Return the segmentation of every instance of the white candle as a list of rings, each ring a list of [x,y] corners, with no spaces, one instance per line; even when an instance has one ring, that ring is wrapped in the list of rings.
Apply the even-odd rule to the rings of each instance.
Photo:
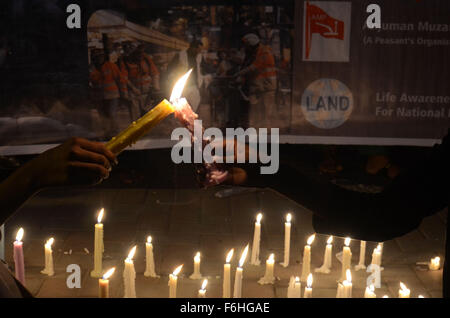
[[[349,245],[351,240],[350,238],[346,238],[345,241],[345,245],[343,249],[342,269],[341,276],[341,281],[343,281],[345,280],[347,276],[346,277],[347,269],[348,271],[351,267],[351,260],[352,254]]]
[[[298,276],[294,278],[294,276],[291,276],[288,288],[287,294],[287,298],[301,298],[301,286],[300,279]]]
[[[109,298],[109,277],[114,273],[115,269],[115,267],[113,267],[104,274],[102,278],[99,279],[99,298]]]
[[[305,288],[304,294],[304,298],[312,298],[312,287],[313,277],[311,273],[308,275],[307,282],[307,286]]]
[[[123,274],[124,282],[124,298],[136,298],[135,283],[136,273],[135,271],[133,259],[136,249],[137,246],[134,246],[130,251],[127,258],[126,258],[124,262],[125,266]]]
[[[355,266],[355,270],[357,271],[362,269],[366,269],[365,262],[365,257],[366,245],[366,241],[361,241],[360,244],[360,254],[359,261],[358,265]]]
[[[23,228],[20,228],[17,233],[16,236],[16,241],[12,244],[14,245],[13,250],[13,255],[15,266],[15,275],[18,280],[23,284],[21,285],[25,285],[25,276],[24,263],[23,244],[22,240],[23,238],[24,232]]]
[[[284,249],[284,261],[280,264],[284,267],[286,267],[289,265],[290,251],[290,244],[291,224],[291,219],[292,217],[290,213],[286,216],[285,228],[285,232]]]
[[[371,286],[366,287],[365,291],[364,298],[376,298],[376,295],[374,291],[375,290],[374,285],[369,285]]]
[[[346,280],[342,283],[343,287],[343,298],[352,298],[352,279],[350,270],[349,268],[346,272]]]
[[[433,271],[436,271],[440,269],[440,257],[436,257],[432,259],[431,260],[429,264],[429,269]]]
[[[306,281],[307,277],[310,273],[311,271],[310,267],[311,263],[311,245],[313,242],[315,238],[315,233],[308,238],[307,243],[304,248],[303,259],[302,272],[301,277],[301,281]]]
[[[250,263],[252,265],[260,265],[259,253],[260,247],[260,240],[261,226],[260,222],[262,218],[262,214],[260,212],[257,216],[256,223],[255,221],[254,235],[252,249]]]
[[[206,296],[206,287],[208,280],[206,279],[204,279],[202,285],[202,286],[198,293],[198,298],[205,298]]]
[[[45,247],[45,266],[41,273],[49,276],[53,276],[54,274],[54,267],[52,253],[52,245],[54,241],[54,238],[50,238],[46,243],[44,247]]]
[[[228,253],[226,258],[226,262],[224,265],[223,285],[223,298],[230,298],[231,296],[230,285],[231,287],[231,276],[230,271],[231,269],[230,262],[232,258],[234,253],[234,249],[231,249]]]
[[[201,279],[202,277],[201,273],[200,272],[200,265],[201,259],[200,252],[197,252],[195,256],[194,257],[194,270],[193,274],[188,278],[193,279]]]
[[[182,264],[175,269],[173,273],[169,275],[169,283],[168,281],[169,289],[169,298],[176,298],[177,290],[177,282],[178,276],[177,276],[180,272],[183,266]]]
[[[344,287],[342,283],[338,282],[338,286],[337,291],[336,298],[344,298]]]
[[[102,208],[99,212],[97,218],[97,224],[95,224],[95,230],[94,253],[94,268],[91,272],[91,277],[95,277],[98,278],[102,277],[102,260],[104,248],[103,237],[103,227],[102,220],[104,213],[104,209]]]
[[[267,284],[273,284],[275,280],[274,273],[274,262],[275,262],[274,258],[274,254],[272,252],[266,262],[266,268],[265,275],[257,282],[262,285]]]
[[[410,298],[410,290],[401,282],[400,281],[399,298]]]
[[[372,256],[372,260],[371,264],[378,265],[376,266],[381,266],[381,246],[379,243],[376,248],[373,251]]]
[[[317,268],[316,267],[315,272],[321,273],[328,274],[331,272],[332,262],[332,246],[333,236],[330,236],[327,241],[327,243],[324,254],[324,261],[323,265],[319,268]]]
[[[160,276],[156,274],[155,269],[154,256],[153,252],[152,237],[148,235],[146,245],[146,269],[144,273],[145,278],[146,277],[150,277],[159,278]]]
[[[243,266],[248,253],[249,245],[247,245],[242,254],[239,262],[239,266],[236,270],[234,288],[233,294],[233,298],[241,298],[242,296],[242,288],[243,270]]]

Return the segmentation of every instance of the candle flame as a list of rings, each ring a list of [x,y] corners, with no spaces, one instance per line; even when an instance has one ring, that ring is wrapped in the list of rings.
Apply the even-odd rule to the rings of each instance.
[[[312,273],[310,273],[307,278],[307,287],[310,288],[311,288],[313,282],[313,278]]]
[[[440,257],[436,257],[432,259],[432,262],[436,264],[439,264],[440,262]]]
[[[178,266],[175,270],[174,270],[172,275],[175,276],[176,276],[181,272],[183,265]]]
[[[426,298],[422,295],[419,295],[418,298]]]
[[[268,260],[273,262],[274,260],[274,253],[270,254],[270,255],[268,259]]]
[[[97,219],[98,223],[102,223],[101,222],[103,218],[104,212],[104,208],[103,208],[99,211]]]
[[[149,236],[147,238],[147,243],[151,244],[152,242],[152,238],[153,237]]]
[[[350,243],[351,239],[352,238],[347,237],[345,240],[344,244],[348,247]]]
[[[171,94],[170,101],[172,103],[176,102],[177,100],[181,98],[185,85],[192,71],[192,69],[191,69],[179,79],[178,80],[174,86]]]
[[[373,284],[372,284],[368,287],[371,292],[374,292],[375,288]]]
[[[299,283],[300,282],[300,278],[298,277],[299,276],[295,277],[295,283]]]
[[[115,267],[114,267],[110,269],[103,275],[103,279],[105,280],[109,279],[109,276],[110,278],[113,274],[115,270]]]
[[[53,237],[49,239],[48,239],[45,245],[46,247],[51,248],[51,247],[54,242],[54,238]]]
[[[22,228],[20,228],[17,233],[16,236],[16,241],[21,241],[24,235],[24,229]]]
[[[259,224],[262,218],[262,213],[260,213],[257,215],[257,219],[256,223],[258,223]]]
[[[194,261],[199,262],[200,262],[200,252],[197,252],[194,258]]]
[[[311,245],[313,242],[315,238],[315,234],[314,234],[310,236],[307,241],[307,245]]]
[[[206,287],[208,282],[208,279],[204,279],[201,287],[202,290],[205,290]]]
[[[352,277],[350,269],[347,269],[346,274],[346,282],[347,280],[350,284],[352,280]]]
[[[136,251],[137,246],[134,246],[130,251],[127,258],[128,259],[130,260],[133,259],[134,256]]]
[[[381,252],[382,246],[382,245],[383,244],[379,243],[376,248],[379,252]]]
[[[241,253],[241,257],[239,263],[239,267],[242,267],[244,263],[247,256],[248,251],[249,247],[249,245],[247,245],[244,250],[242,254]]]
[[[330,236],[327,241],[327,244],[331,244],[333,241],[333,236]]]
[[[389,298],[389,296],[387,295],[385,295],[381,298]]]
[[[403,289],[401,290],[405,292],[409,290],[406,286],[407,285],[404,285],[401,281],[400,283],[400,288]]]
[[[231,260],[233,256],[234,252],[234,248],[230,250],[227,255],[226,259],[226,263],[229,263]]]
[[[289,222],[287,223],[291,222],[292,217],[291,213],[288,213],[286,217],[286,222]]]

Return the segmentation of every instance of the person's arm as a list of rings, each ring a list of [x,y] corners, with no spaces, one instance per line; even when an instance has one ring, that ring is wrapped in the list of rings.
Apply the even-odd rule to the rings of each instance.
[[[116,158],[102,143],[89,141],[81,138],[72,138],[61,145],[55,148],[48,150],[19,168],[0,184],[0,224],[2,224],[29,198],[40,190],[48,187],[70,185],[93,185],[98,183],[109,176],[109,172],[111,169],[111,163],[117,162]]]

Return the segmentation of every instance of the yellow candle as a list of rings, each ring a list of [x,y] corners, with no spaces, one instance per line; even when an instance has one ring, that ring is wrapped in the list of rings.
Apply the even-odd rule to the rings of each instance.
[[[346,273],[351,267],[351,260],[352,254],[349,245],[351,240],[350,238],[346,238],[345,241],[345,245],[343,249],[342,267],[341,278],[342,281],[346,279]]]
[[[301,281],[306,281],[307,277],[310,273],[311,271],[310,267],[311,259],[311,245],[313,242],[315,238],[315,233],[308,238],[307,243],[304,248],[302,270]]]
[[[114,273],[115,269],[115,267],[113,267],[104,274],[102,278],[99,279],[99,298],[109,298],[109,277]]]
[[[206,287],[208,280],[206,279],[204,279],[202,285],[202,286],[198,293],[198,298],[205,298],[206,296]]]
[[[54,238],[51,238],[46,242],[45,247],[45,266],[41,273],[49,276],[53,276],[54,274],[54,267],[52,253],[52,245],[54,241]]]
[[[290,251],[290,244],[291,224],[291,219],[292,217],[290,213],[288,213],[286,217],[285,227],[285,231],[284,250],[284,261],[280,264],[284,267],[286,267],[289,265]]]
[[[260,238],[261,226],[260,222],[262,218],[262,214],[260,212],[257,216],[257,219],[255,223],[254,233],[253,244],[252,248],[250,264],[255,265],[259,265],[260,263],[259,257],[260,245]]]
[[[201,262],[200,252],[197,252],[194,258],[194,271],[192,275],[191,274],[190,279],[201,279],[202,277],[202,276],[200,272],[200,260]]]
[[[104,248],[103,237],[103,226],[102,221],[104,213],[103,207],[99,212],[97,218],[97,224],[95,224],[95,230],[94,253],[94,268],[91,272],[90,276],[98,278],[102,277],[102,260]]]
[[[401,282],[400,281],[399,298],[410,298],[410,290]]]
[[[176,298],[177,290],[177,282],[178,276],[177,276],[180,272],[183,266],[182,264],[175,269],[173,273],[169,275],[169,298]]]
[[[164,100],[142,117],[133,123],[118,135],[110,140],[106,145],[107,148],[117,155],[127,147],[131,145],[147,133],[160,122],[169,115],[175,111],[175,106],[165,99]],[[180,78],[174,86],[170,100],[172,102],[180,98],[185,85],[192,70],[191,70]]]
[[[241,298],[242,296],[242,290],[243,266],[248,253],[249,245],[247,245],[242,254],[239,262],[239,266],[236,271],[235,277],[235,281],[233,294],[233,298]]]
[[[136,276],[133,259],[136,249],[137,246],[134,246],[130,251],[127,258],[126,258],[124,262],[125,266],[123,274],[124,282],[124,298],[136,298],[135,282]]]
[[[231,293],[230,289],[231,283],[230,270],[231,270],[230,266],[230,262],[233,256],[234,250],[235,249],[231,249],[228,253],[226,258],[226,262],[224,265],[223,287],[223,298],[229,298],[231,297]]]
[[[374,293],[375,287],[374,289],[374,285],[369,285],[371,286],[366,287],[365,291],[364,298],[376,298],[376,294]]]
[[[24,285],[25,285],[25,273],[24,262],[23,247],[23,243],[22,241],[24,233],[24,229],[20,228],[17,233],[16,235],[16,239],[13,244],[14,248],[13,251],[13,255],[15,266],[15,275],[18,280]]]
[[[429,264],[429,269],[433,271],[436,271],[440,269],[440,257],[436,257],[432,259],[431,260]]]
[[[312,287],[313,277],[311,273],[308,275],[307,282],[307,286],[305,288],[304,294],[304,298],[312,298]]]

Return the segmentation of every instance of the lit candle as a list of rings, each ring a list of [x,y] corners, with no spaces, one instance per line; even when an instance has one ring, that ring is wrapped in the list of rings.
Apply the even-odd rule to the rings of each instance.
[[[146,269],[144,273],[145,278],[146,277],[150,277],[159,278],[160,276],[156,274],[155,269],[154,256],[153,252],[152,237],[148,235],[146,245]]]
[[[338,286],[337,291],[336,298],[344,298],[344,287],[342,283],[340,282],[338,282]]]
[[[23,228],[20,228],[17,233],[16,236],[16,241],[13,243],[14,247],[13,254],[15,265],[15,275],[18,280],[24,285],[25,285],[25,274],[24,265],[23,244],[22,240],[24,233],[24,232]]]
[[[307,277],[310,273],[311,272],[310,268],[311,258],[311,245],[313,242],[315,238],[315,233],[308,238],[307,243],[304,248],[302,270],[301,281],[306,281]]]
[[[238,268],[236,270],[234,288],[233,294],[233,298],[241,298],[242,294],[242,288],[243,270],[243,266],[248,253],[249,245],[247,245],[242,254],[240,259]]]
[[[260,213],[259,213],[256,220],[255,224],[254,233],[253,244],[252,248],[250,264],[255,265],[260,265],[259,255],[260,245],[260,238],[261,226],[260,222],[262,218],[262,214]]]
[[[366,241],[361,241],[360,244],[360,254],[359,261],[358,265],[355,266],[355,270],[357,271],[362,269],[366,269],[365,262],[365,257],[366,245]]]
[[[317,268],[316,267],[315,272],[321,273],[328,274],[331,272],[332,262],[332,246],[333,236],[330,236],[327,241],[327,243],[324,254],[324,261],[323,265],[319,268]]]
[[[374,285],[369,285],[371,286],[366,287],[365,291],[364,298],[376,298],[376,295],[374,291],[375,290]]]
[[[109,278],[111,277],[115,270],[115,267],[113,267],[104,274],[102,278],[99,279],[99,298],[109,298]]]
[[[387,295],[385,295],[381,298],[389,298],[389,296]]]
[[[206,286],[208,282],[208,280],[206,279],[204,279],[202,284],[201,288],[198,293],[198,298],[205,298],[206,296]]]
[[[230,285],[231,287],[231,279],[230,270],[231,270],[230,266],[230,262],[232,258],[234,253],[234,249],[231,249],[228,253],[226,258],[226,262],[224,265],[223,285],[223,298],[230,298],[231,296]]]
[[[341,279],[342,281],[346,279],[346,273],[351,267],[351,260],[352,254],[349,245],[351,240],[350,238],[346,238],[345,241],[345,245],[343,249],[343,255],[342,266]]]
[[[197,252],[194,258],[194,270],[193,274],[188,278],[193,279],[201,279],[202,277],[201,273],[200,272],[200,263],[201,261],[200,252]]]
[[[160,122],[169,115],[175,111],[175,107],[171,104],[176,100],[180,99],[186,82],[192,71],[191,69],[177,81],[172,91],[172,94],[170,98],[170,102],[165,99],[138,120],[134,122],[117,136],[112,138],[106,145],[107,148],[117,155],[127,147],[131,145],[147,133]]]
[[[352,280],[351,273],[350,269],[347,269],[346,274],[346,280],[342,283],[343,287],[343,298],[352,298]]]
[[[266,262],[266,268],[265,275],[257,282],[262,285],[267,284],[273,284],[275,280],[274,273],[274,255],[272,252]]]
[[[410,298],[410,290],[401,282],[400,281],[399,298]]]
[[[99,212],[97,218],[97,224],[95,224],[95,230],[94,253],[94,268],[91,272],[90,276],[98,278],[102,277],[102,260],[104,248],[103,235],[103,226],[102,221],[104,213],[103,207]]]
[[[169,289],[169,298],[176,298],[177,290],[177,283],[178,275],[182,269],[183,265],[180,265],[175,269],[173,273],[169,275],[169,283],[168,281]]]
[[[426,298],[422,295],[419,295],[418,298]]]
[[[305,288],[304,294],[304,298],[312,298],[312,287],[313,277],[311,273],[308,275],[307,282],[307,286]]]
[[[288,213],[286,217],[285,227],[285,231],[284,250],[284,261],[280,264],[284,267],[286,267],[289,265],[290,251],[290,244],[291,224],[291,219],[292,217],[290,213]]]
[[[51,238],[46,242],[45,247],[45,266],[41,273],[49,276],[53,276],[54,274],[54,267],[52,253],[52,245],[54,241],[54,238]]]
[[[130,251],[127,257],[124,262],[125,266],[123,274],[124,282],[124,298],[136,298],[135,284],[136,274],[134,266],[133,258],[136,251],[136,246],[134,246]]]
[[[377,265],[380,266],[381,264],[381,246],[379,243],[376,248],[373,251],[372,256],[372,260],[371,264]]]
[[[301,285],[300,278],[298,277],[291,276],[288,288],[287,294],[287,298],[301,298]]]
[[[440,257],[436,257],[432,259],[431,260],[429,264],[429,269],[433,271],[436,271],[440,269]]]

